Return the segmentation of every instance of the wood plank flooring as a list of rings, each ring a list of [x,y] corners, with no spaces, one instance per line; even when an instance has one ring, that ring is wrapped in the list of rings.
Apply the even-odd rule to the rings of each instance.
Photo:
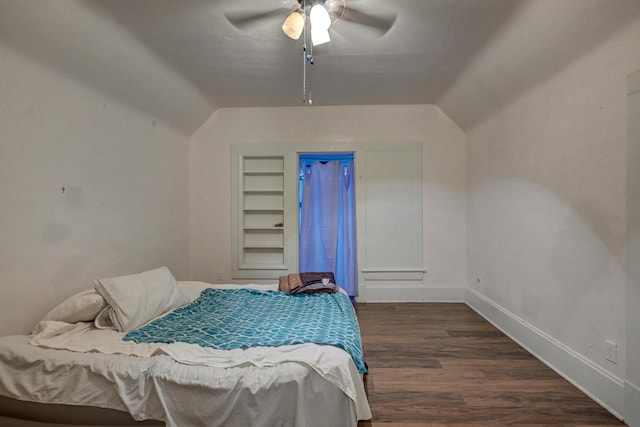
[[[377,303],[356,305],[363,341],[365,361],[370,369],[365,381],[373,417],[371,421],[359,422],[358,427],[400,427],[525,426],[531,427],[550,426],[582,427],[587,426],[625,426],[621,422],[580,391],[518,345],[464,304],[448,303]]]

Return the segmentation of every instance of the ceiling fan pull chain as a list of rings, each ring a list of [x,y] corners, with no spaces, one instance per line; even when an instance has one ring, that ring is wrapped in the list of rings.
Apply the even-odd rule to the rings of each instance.
[[[307,63],[306,56],[306,44],[304,44],[303,47],[303,103],[307,103],[306,94],[306,61]]]
[[[301,4],[303,13],[305,13],[305,18],[303,26],[303,33],[302,31],[303,39],[303,104],[307,104],[306,91],[306,34],[307,21],[306,16],[306,0],[302,0]]]
[[[306,17],[306,0],[299,0],[300,5],[301,3],[303,13],[305,14],[305,20],[302,33],[303,37],[303,103],[310,105],[312,104],[311,93],[310,91],[307,98],[307,62],[312,65],[314,64],[313,53],[313,46],[312,44],[310,53],[307,53],[307,27],[308,23]]]

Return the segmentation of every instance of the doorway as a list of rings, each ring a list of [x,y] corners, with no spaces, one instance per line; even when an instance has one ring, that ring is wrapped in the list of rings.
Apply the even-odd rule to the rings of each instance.
[[[357,294],[357,263],[355,201],[355,176],[354,153],[299,153],[298,221],[299,259],[299,271],[330,271],[334,273],[336,284],[343,288],[354,301]]]

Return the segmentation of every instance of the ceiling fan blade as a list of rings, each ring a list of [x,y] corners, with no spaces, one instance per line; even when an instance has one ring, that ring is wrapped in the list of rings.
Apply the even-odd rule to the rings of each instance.
[[[234,26],[241,29],[247,29],[260,21],[276,17],[286,18],[291,11],[289,8],[277,8],[270,10],[261,12],[249,11],[233,11],[225,12],[224,15],[229,22]]]
[[[343,20],[372,28],[381,36],[387,33],[391,28],[395,22],[397,15],[392,12],[384,12],[368,13],[356,8],[351,7],[347,7],[343,17],[340,19]]]

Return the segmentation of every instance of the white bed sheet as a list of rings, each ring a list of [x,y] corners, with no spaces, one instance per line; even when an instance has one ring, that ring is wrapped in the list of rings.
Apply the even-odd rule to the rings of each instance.
[[[62,322],[43,322],[37,326],[35,336],[0,337],[0,395],[35,402],[103,407],[129,412],[135,420],[154,419],[163,421],[170,426],[262,426],[355,426],[358,419],[370,419],[371,414],[360,375],[348,353],[335,347],[310,344],[272,348],[261,347],[244,350],[213,350],[190,344],[138,344],[122,341],[123,333],[93,328],[90,323],[67,324]],[[193,301],[205,287],[233,288],[238,285],[215,285],[199,282],[178,282]],[[277,285],[248,285],[263,290],[277,289]]]

